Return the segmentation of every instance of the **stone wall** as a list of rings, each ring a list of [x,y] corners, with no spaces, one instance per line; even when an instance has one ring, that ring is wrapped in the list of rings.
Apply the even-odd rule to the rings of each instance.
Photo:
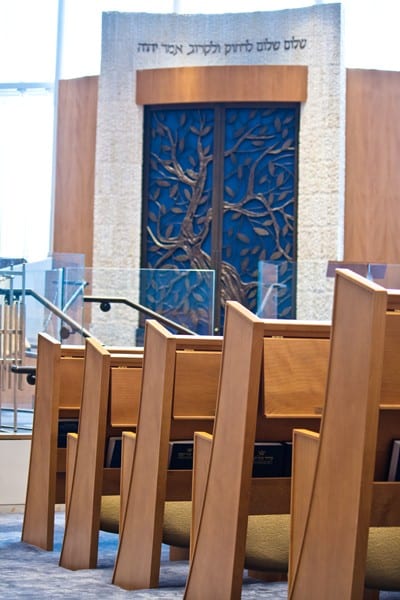
[[[167,67],[227,65],[308,65],[308,97],[301,110],[299,157],[298,230],[297,250],[299,267],[297,307],[297,318],[330,318],[332,289],[332,280],[327,281],[325,275],[327,261],[341,259],[343,249],[345,102],[345,71],[342,54],[341,8],[339,4],[323,4],[301,9],[241,14],[194,15],[129,13],[107,13],[103,14],[102,61],[99,88],[95,196],[94,239],[93,267],[138,268],[140,264],[143,108],[135,103],[136,70]]]

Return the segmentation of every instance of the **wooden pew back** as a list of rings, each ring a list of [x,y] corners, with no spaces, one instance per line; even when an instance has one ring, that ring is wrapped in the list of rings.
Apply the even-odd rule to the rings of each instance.
[[[200,514],[195,516],[197,529],[191,553],[192,559],[185,594],[185,598],[216,597],[240,598],[244,561],[248,512],[287,512],[289,507],[290,478],[262,478],[251,481],[254,442],[261,440],[290,440],[294,423],[304,422],[319,427],[320,411],[314,409],[322,404],[326,378],[330,328],[327,323],[288,321],[263,321],[235,302],[229,302],[227,307],[220,386],[209,468]],[[314,342],[320,352],[314,372],[312,360],[315,355]],[[304,395],[307,379],[312,383],[310,396]],[[281,392],[281,385],[288,385],[293,396]],[[304,351],[311,349],[311,357],[305,361]],[[277,356],[270,357],[273,348]],[[223,489],[227,491],[221,499]]]
[[[159,428],[168,422],[169,427],[164,436],[166,454],[164,458],[168,459],[169,429],[173,430],[173,438],[179,440],[191,439],[195,426],[212,427],[214,411],[210,397],[215,399],[218,379],[215,375],[219,372],[219,355],[216,349],[221,347],[221,339],[189,336],[171,336],[162,326],[154,325],[155,329],[161,328],[168,338],[174,339],[174,346],[168,348],[168,360],[163,356],[163,346],[159,339],[146,344],[143,365],[140,410],[138,420],[130,415],[128,408],[120,409],[121,395],[113,393],[116,403],[107,404],[102,389],[109,386],[108,379],[103,381],[103,388],[96,387],[95,382],[90,383],[90,373],[95,365],[85,367],[85,382],[76,452],[73,462],[73,471],[66,526],[60,564],[71,569],[96,567],[101,494],[119,493],[117,489],[105,485],[109,475],[119,474],[119,469],[102,469],[104,458],[106,436],[118,433],[117,429],[137,424],[139,429],[143,429],[141,440],[147,442],[148,452],[144,459],[143,473],[145,477],[141,486],[144,491],[153,471],[153,458],[157,453],[159,445]],[[191,471],[178,471],[169,481],[169,496],[181,498],[190,496]],[[123,355],[112,355],[110,359],[112,380],[116,381],[117,389],[121,392],[120,374],[123,368],[132,369],[134,357],[126,357],[126,365],[122,365]],[[91,346],[100,364],[104,359],[104,353],[88,339],[87,344]],[[139,463],[143,454],[143,442],[136,443],[135,462]],[[158,418],[157,406],[161,402],[165,408],[162,420]],[[87,378],[92,388],[91,394],[85,394]],[[186,377],[187,386],[181,384],[182,372]],[[86,508],[82,509],[82,497],[87,497]],[[208,377],[203,376],[203,367],[209,369]],[[87,490],[88,481],[92,481],[90,495]],[[151,507],[150,493],[146,495],[146,501]],[[118,361],[118,367],[113,371],[113,361]],[[147,430],[140,425],[144,420],[147,424]],[[88,452],[92,457],[92,462],[88,460]],[[139,554],[144,554],[142,545]]]
[[[385,489],[398,490],[398,485],[379,483],[374,497],[374,473],[382,467],[376,463],[376,452],[380,435],[384,435],[387,444],[381,412],[395,421],[399,432],[399,419],[394,418],[399,412],[395,394],[398,377],[397,365],[400,343],[399,314],[388,312],[388,297],[385,289],[346,270],[340,270],[336,277],[331,349],[326,402],[319,437],[303,431],[295,431],[294,471],[292,503],[292,543],[290,555],[289,596],[292,600],[303,598],[363,598],[369,526],[389,509],[395,495],[384,496]],[[399,524],[399,509],[393,520]],[[388,518],[385,514],[385,524],[394,524]]]
[[[58,429],[60,419],[78,420],[83,387],[84,358],[85,346],[65,346],[47,334],[41,332],[38,336],[38,355],[36,373],[35,401],[31,451],[22,535],[22,541],[32,544],[47,550],[52,550],[53,546],[55,505],[65,503],[65,477],[66,447],[58,447]],[[132,403],[136,411],[130,419],[137,423],[137,410],[139,393],[137,382],[131,380],[131,372],[123,370],[118,372],[120,383],[113,388],[112,397],[119,396],[121,400],[119,404],[123,407],[132,402],[132,384],[136,390],[136,403]],[[137,354],[143,350],[139,348],[123,348],[124,352]],[[111,484],[114,488],[120,484],[114,474]],[[110,351],[117,354],[122,349],[112,347]]]
[[[130,422],[125,425],[137,426],[137,417],[134,410],[137,406],[138,384],[141,378],[143,354],[112,354],[94,339],[86,339],[83,386],[79,423],[79,431],[76,439],[74,456],[68,451],[71,458],[67,465],[67,495],[66,524],[60,560],[61,565],[71,569],[96,567],[100,516],[101,496],[103,492],[112,493],[120,488],[120,469],[105,468],[105,457],[108,431],[117,425],[111,422],[111,415],[127,414]],[[118,386],[114,390],[111,383],[112,374],[118,372]],[[133,410],[129,410],[129,400]]]
[[[330,342],[330,326],[327,322],[301,321],[269,321],[264,321],[262,367],[260,379],[260,400],[256,426],[256,442],[283,442],[290,445],[285,448],[289,455],[286,459],[290,470],[292,433],[295,427],[305,427],[314,431],[319,431],[321,416],[324,402]],[[291,479],[287,475],[278,477],[253,478],[251,486],[249,514],[286,514],[290,512]]]
[[[82,388],[84,346],[62,346],[57,340],[42,332],[38,337],[38,354],[36,370],[35,400],[30,460],[22,535],[22,541],[35,545],[50,551],[53,547],[55,503],[64,502],[65,468],[65,449],[57,450],[58,424],[59,418],[77,418]]]
[[[76,450],[76,461],[73,473],[68,475],[71,479],[70,485],[71,493],[68,499],[65,532],[74,529],[80,551],[87,553],[90,557],[90,563],[97,559],[97,540],[99,525],[102,476],[104,458],[107,411],[111,358],[110,354],[97,342],[90,339],[86,341],[84,378],[80,417],[78,444]],[[61,555],[61,561],[67,561],[73,565],[74,555],[70,555],[73,545],[65,544],[65,535]]]
[[[263,364],[264,400],[264,409],[263,413],[265,417],[291,417],[299,415],[312,418],[321,415],[324,400],[329,350],[329,339],[268,337],[264,339]]]
[[[155,587],[158,583],[163,524],[164,503],[166,499],[181,500],[191,498],[191,470],[168,470],[170,440],[192,440],[196,429],[200,427],[212,431],[219,379],[222,338],[172,336],[164,327],[153,321],[146,321],[145,350],[139,418],[134,457],[118,551],[112,582],[129,590],[144,587]],[[140,545],[133,543],[136,538],[142,540]]]

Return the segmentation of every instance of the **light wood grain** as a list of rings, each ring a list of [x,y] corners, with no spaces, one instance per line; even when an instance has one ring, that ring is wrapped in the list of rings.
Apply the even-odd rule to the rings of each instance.
[[[97,552],[100,512],[103,466],[106,437],[106,423],[110,368],[110,353],[94,340],[87,339],[85,350],[85,365],[83,391],[80,412],[80,420],[75,462],[72,477],[71,490],[66,517],[66,523],[60,559],[60,565],[73,570],[77,568],[95,568],[97,561]],[[102,461],[98,461],[98,455],[103,457]]]
[[[292,521],[296,525],[292,530],[293,553],[289,582],[289,598],[293,600],[302,599],[306,596],[311,600],[344,598],[354,600],[363,598],[369,522],[372,502],[372,490],[383,365],[387,295],[384,289],[349,271],[337,271],[336,279],[327,390],[314,477],[308,508],[301,502],[294,503]],[[303,476],[293,475],[293,497],[301,497]],[[294,468],[304,469],[301,455],[294,462]],[[310,474],[306,488],[310,489]]]
[[[260,319],[236,302],[228,302],[217,409],[213,434],[210,464],[200,516],[196,508],[195,525],[196,536],[192,543],[192,558],[184,597],[188,600],[217,597],[235,599],[240,599],[245,555],[247,519],[249,514],[288,514],[290,510],[290,477],[251,478],[255,441],[291,440],[293,427],[308,421],[319,429],[320,414],[309,419],[309,400],[303,392],[307,385],[322,390],[325,386],[328,356],[325,350],[329,345],[330,325],[326,323]],[[286,361],[273,359],[271,355],[279,346],[282,356],[296,358],[295,344],[304,363],[292,371]],[[294,395],[288,410],[287,401],[278,396],[282,388],[289,387]],[[320,368],[319,355],[315,371],[310,367],[321,348],[326,361],[325,368]],[[276,414],[271,417],[269,404],[271,389],[278,393],[273,406]],[[298,380],[288,382],[288,375]],[[200,482],[205,480],[204,474],[200,473]],[[274,573],[274,580],[283,576]]]
[[[400,74],[396,72],[351,69],[347,71],[346,102],[346,174],[344,236],[344,260],[357,260],[395,264],[399,262],[400,248],[400,215],[398,209],[398,195],[400,187],[400,171],[398,167],[398,158],[400,150],[400,131],[398,125],[398,108],[400,100]]]
[[[306,66],[291,66],[252,65],[250,66],[231,66],[189,67],[137,70],[136,75],[137,82],[136,103],[144,105],[178,103],[209,102],[254,102],[258,101],[279,102],[304,102],[307,97],[307,82],[308,70]]]
[[[175,370],[175,378],[173,412],[174,418],[180,418],[191,419],[195,418],[214,419],[221,358],[221,352],[203,352],[199,350],[197,351],[177,351],[176,355]]]
[[[35,403],[30,460],[22,536],[22,541],[35,545],[46,550],[52,550],[54,533],[54,511],[56,497],[57,426],[60,388],[60,376],[61,344],[46,334],[38,334],[38,356],[36,372]]]
[[[106,444],[107,436],[112,425],[110,421],[111,407],[113,403],[117,412],[119,401],[124,407],[129,399],[126,393],[118,397],[119,388],[112,390],[110,383],[112,371],[119,370],[128,383],[132,381],[130,371],[141,372],[143,356],[138,349],[127,349],[126,353],[111,353],[94,339],[87,338],[85,348],[83,387],[79,420],[79,431],[75,462],[68,465],[73,468],[72,473],[67,473],[67,482],[71,480],[70,491],[64,536],[59,565],[74,570],[84,568],[95,568],[97,563],[98,539],[100,524],[100,510],[102,493],[120,493],[120,469],[104,469]],[[133,387],[130,391],[130,398],[133,404],[137,403],[138,390]],[[126,386],[122,385],[122,389],[126,391]],[[132,447],[128,453],[133,454]]]
[[[212,431],[218,385],[220,356],[223,338],[204,338],[200,336],[174,336],[161,325],[148,319],[145,330],[145,348],[135,454],[129,487],[123,528],[120,532],[120,539],[112,582],[126,589],[138,589],[158,586],[159,577],[161,545],[162,541],[164,505],[166,500],[189,500],[191,496],[191,470],[168,470],[169,446],[171,440],[193,439],[194,430],[206,427],[206,431]],[[143,541],[140,545],[133,543],[137,538]]]
[[[35,393],[35,406],[30,459],[22,538],[26,542],[49,550],[53,549],[54,519],[55,505],[65,503],[66,469],[66,448],[57,448],[58,436],[58,419],[78,419],[83,387],[85,346],[65,346],[47,334],[40,333],[38,337],[38,356]],[[113,353],[111,363],[114,369],[121,365],[121,372],[130,380],[130,371],[126,367],[130,360],[133,368],[141,368],[142,356],[142,348],[123,348],[125,354],[121,355],[121,348],[111,348]],[[109,492],[119,493],[119,470],[117,479],[109,473],[105,478],[105,489]],[[110,400],[117,407],[119,390],[110,391]],[[132,388],[130,396],[133,405],[137,405],[138,391]],[[126,392],[121,398],[121,402],[124,407],[128,400]],[[127,385],[122,385],[123,389],[127,390]]]
[[[59,81],[58,100],[56,156],[54,222],[53,252],[85,254],[85,266],[92,266],[93,246],[93,221],[97,114],[98,76]]]
[[[324,402],[329,352],[330,344],[329,339],[308,339],[264,338],[264,415],[269,416],[294,416],[298,414],[309,416],[321,415]]]

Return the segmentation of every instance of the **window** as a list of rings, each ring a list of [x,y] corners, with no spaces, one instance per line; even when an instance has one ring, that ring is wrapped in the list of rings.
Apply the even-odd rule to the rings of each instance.
[[[193,13],[198,11],[211,13],[274,10],[322,4],[322,0],[249,0],[233,3],[229,0],[204,0],[200,7],[197,0],[57,0],[3,0],[0,9],[0,55],[8,59],[0,61],[0,256],[22,255],[30,261],[46,257],[51,245],[53,150],[53,131],[56,82],[58,77],[67,78],[99,74],[101,46],[101,13],[105,11],[168,12]],[[397,33],[398,0],[374,0],[367,3],[363,0],[343,0],[345,11],[345,61],[347,67],[400,70],[400,39]],[[362,27],[358,26],[362,14]]]
[[[8,59],[0,61],[0,256],[22,257],[32,260],[43,258],[48,254],[50,237],[54,107],[54,83],[56,75],[56,56],[58,3],[53,0],[7,0],[2,2],[0,13],[0,54]]]

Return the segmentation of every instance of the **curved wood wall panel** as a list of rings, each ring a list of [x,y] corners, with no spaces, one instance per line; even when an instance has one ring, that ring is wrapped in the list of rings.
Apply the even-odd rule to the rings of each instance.
[[[53,235],[53,252],[85,253],[85,266],[92,266],[95,156],[97,112],[98,76],[92,76],[76,79],[59,81],[59,90],[57,124],[56,163],[55,196]]]
[[[346,189],[345,222],[345,243],[344,260],[352,261],[385,262],[395,264],[400,263],[400,170],[399,166],[400,144],[399,108],[400,104],[400,73],[394,72],[352,69],[347,71]]]
[[[400,154],[400,128],[397,109],[400,105],[400,73],[392,72],[352,69],[347,71],[346,154],[346,180],[345,203],[344,260],[400,263],[400,212],[399,208],[400,176],[398,161]],[[98,77],[88,77],[60,82],[59,97],[53,251],[60,252],[85,253],[87,266],[92,265],[94,184]],[[146,104],[177,101],[172,92],[164,86],[151,86],[152,78],[169,75],[154,70],[137,73],[140,80],[137,101]],[[242,84],[230,82],[231,100],[239,102],[250,89],[253,100],[262,100],[255,90],[260,82],[266,85],[269,78],[251,71],[254,67],[238,67]],[[188,86],[185,94],[196,102],[203,98],[205,72],[201,76],[196,67],[198,82],[195,86]],[[302,87],[307,78],[301,67],[297,67],[296,88],[299,94],[305,93]],[[174,69],[176,78],[180,78],[187,69]],[[246,76],[255,78],[250,83]],[[302,95],[296,100],[304,101]],[[200,69],[213,70],[207,67]]]
[[[210,102],[255,102],[260,101],[275,102],[304,102],[307,98],[307,80],[308,70],[307,66],[276,66],[264,65],[258,66],[239,66],[185,67],[141,70],[137,71],[136,103],[142,105],[177,103]]]

